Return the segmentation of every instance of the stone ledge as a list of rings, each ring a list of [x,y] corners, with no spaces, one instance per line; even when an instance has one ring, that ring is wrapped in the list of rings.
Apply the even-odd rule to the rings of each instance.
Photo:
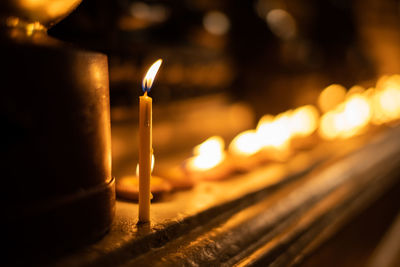
[[[279,259],[297,240],[311,230],[315,231],[314,238],[327,226],[327,219],[334,214],[346,214],[346,208],[357,199],[366,205],[386,189],[395,180],[389,174],[386,182],[378,179],[385,176],[384,170],[393,170],[396,165],[387,158],[395,158],[400,148],[398,137],[399,129],[390,129],[377,135],[367,145],[362,146],[365,141],[348,140],[349,142],[342,142],[347,148],[337,155],[332,151],[338,151],[337,147],[324,147],[299,155],[286,164],[276,164],[263,167],[252,172],[223,182],[202,184],[190,191],[177,192],[167,202],[155,203],[152,207],[152,225],[136,226],[137,204],[122,202],[117,202],[117,218],[111,231],[100,241],[56,262],[59,266],[114,266],[118,265],[141,266],[195,265],[200,264],[214,265],[239,263],[245,265],[256,261],[260,258],[279,263]],[[376,194],[369,188],[381,188]],[[306,244],[301,243],[303,248],[307,247],[313,238]],[[359,146],[363,147],[349,154],[349,150],[354,150]],[[303,175],[317,166],[311,174]],[[328,159],[330,163],[320,164]],[[267,245],[267,252],[261,249]],[[298,253],[303,253],[302,249],[297,249]]]

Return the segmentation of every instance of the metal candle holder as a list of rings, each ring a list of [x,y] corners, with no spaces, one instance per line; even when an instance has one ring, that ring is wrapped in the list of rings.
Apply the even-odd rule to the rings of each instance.
[[[82,50],[47,36],[47,28],[62,19],[78,5],[81,0],[66,0],[19,1],[7,0],[0,3],[0,71],[1,75],[0,120],[2,124],[2,147],[3,159],[0,166],[3,178],[1,199],[4,207],[3,212],[6,223],[5,230],[7,255],[15,262],[35,259],[41,261],[97,239],[106,233],[110,226],[114,215],[115,203],[114,179],[111,174],[111,140],[109,105],[108,68],[107,57],[102,54]]]

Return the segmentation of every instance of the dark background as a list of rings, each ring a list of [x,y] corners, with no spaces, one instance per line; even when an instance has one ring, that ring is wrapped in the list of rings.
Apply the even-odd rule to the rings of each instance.
[[[358,83],[368,85],[381,75],[400,72],[399,1],[395,0],[325,0],[296,0],[218,1],[204,0],[182,1],[84,0],[73,13],[50,30],[50,35],[88,49],[102,52],[109,55],[111,103],[112,107],[137,105],[137,97],[141,92],[140,88],[141,80],[148,66],[158,58],[164,58],[164,63],[157,79],[157,89],[150,93],[158,103],[172,103],[177,100],[226,91],[233,99],[247,100],[254,107],[257,116],[267,113],[277,113],[296,106],[315,102],[319,92],[326,86],[333,83],[341,83],[348,88]],[[218,16],[225,18],[223,24],[228,22],[228,28],[217,33],[210,31],[203,22],[213,12],[217,12]],[[222,26],[218,20],[210,25],[218,28]]]

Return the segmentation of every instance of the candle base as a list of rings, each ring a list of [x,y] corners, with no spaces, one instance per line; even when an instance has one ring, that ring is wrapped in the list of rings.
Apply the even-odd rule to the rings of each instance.
[[[186,175],[185,171],[183,170],[181,166],[176,166],[169,169],[161,170],[159,172],[172,186],[174,191],[175,190],[183,190],[192,188],[196,183],[196,180],[192,179],[191,177]]]
[[[234,166],[231,161],[227,159],[215,166],[211,168],[203,170],[197,170],[189,169],[186,164],[186,162],[183,166],[183,169],[185,173],[186,176],[193,180],[214,181],[227,179],[231,177],[231,175],[235,170],[234,171]]]
[[[116,192],[118,197],[122,199],[134,201],[138,201],[139,195],[139,179],[135,176],[125,176],[120,178],[119,178],[116,184]],[[154,201],[159,200],[166,194],[172,190],[172,187],[170,183],[164,179],[156,176],[152,176],[150,182],[150,190]]]

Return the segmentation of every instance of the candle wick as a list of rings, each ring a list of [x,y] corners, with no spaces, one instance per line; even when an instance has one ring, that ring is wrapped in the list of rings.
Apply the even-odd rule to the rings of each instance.
[[[147,96],[147,89],[144,93],[144,96]]]

